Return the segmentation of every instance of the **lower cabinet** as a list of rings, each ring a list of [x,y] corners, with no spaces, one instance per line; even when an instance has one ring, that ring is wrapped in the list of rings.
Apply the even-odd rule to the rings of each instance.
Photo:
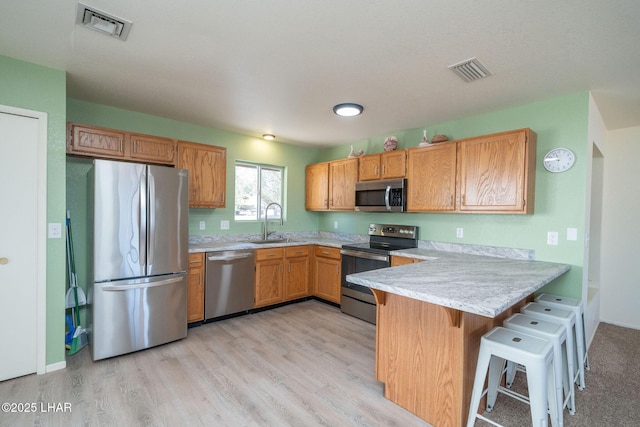
[[[407,257],[399,256],[392,256],[391,261],[391,267],[408,264],[417,263],[423,261],[420,259]]]
[[[336,248],[321,246],[316,246],[315,250],[313,274],[314,274],[314,289],[313,294],[318,297],[333,302],[340,304],[341,270],[341,260],[340,249]]]
[[[262,307],[309,296],[310,258],[310,246],[293,246],[291,247],[268,248],[256,250],[255,299],[254,308]]]
[[[204,320],[204,261],[205,253],[191,253],[189,256],[188,283],[187,296],[187,322],[190,323]]]

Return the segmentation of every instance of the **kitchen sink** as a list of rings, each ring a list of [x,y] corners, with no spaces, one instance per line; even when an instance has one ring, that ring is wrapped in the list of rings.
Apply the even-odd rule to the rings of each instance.
[[[282,243],[289,243],[290,241],[290,239],[269,239],[265,240],[261,240],[251,241],[248,243],[257,244],[263,244]]]

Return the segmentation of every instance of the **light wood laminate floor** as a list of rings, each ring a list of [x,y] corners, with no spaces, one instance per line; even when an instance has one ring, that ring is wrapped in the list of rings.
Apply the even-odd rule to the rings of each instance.
[[[99,425],[128,426],[136,425],[199,426],[428,426],[428,424],[383,397],[383,385],[374,379],[375,326],[343,314],[335,307],[316,301],[308,301],[254,314],[207,324],[190,329],[186,339],[151,349],[93,363],[87,348],[68,358],[66,369],[43,375],[32,375],[0,383],[0,401],[14,403],[37,403],[38,413],[0,413],[0,426],[25,426],[29,425],[60,426]],[[41,411],[41,402],[46,405],[71,403],[71,412]]]

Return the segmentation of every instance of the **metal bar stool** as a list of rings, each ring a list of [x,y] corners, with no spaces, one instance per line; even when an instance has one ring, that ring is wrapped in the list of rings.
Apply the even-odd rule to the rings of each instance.
[[[584,369],[589,370],[588,353],[586,342],[586,338],[584,322],[584,308],[581,301],[576,299],[558,296],[550,294],[542,294],[535,297],[535,302],[548,306],[573,311],[576,316],[576,326],[575,330],[578,360],[582,361],[578,367],[580,370],[580,380],[578,384],[580,390],[586,388]]]
[[[570,366],[569,370],[574,373],[573,382],[578,382],[580,373],[579,367],[580,363],[577,363],[577,347],[575,341],[574,329],[576,321],[576,317],[573,311],[546,306],[535,302],[531,302],[522,307],[521,313],[544,320],[563,324],[567,332],[567,359]]]
[[[554,366],[556,378],[560,378],[563,380],[556,383],[556,392],[559,406],[561,410],[567,407],[571,415],[575,415],[575,390],[573,380],[573,372],[569,371],[567,354],[566,329],[561,323],[549,322],[522,314],[518,313],[503,321],[503,326],[507,328],[540,337],[551,341],[554,347]],[[515,375],[515,364],[509,362],[507,370],[507,386],[510,387]]]
[[[550,414],[552,426],[561,426],[562,411],[557,407],[556,390],[556,381],[553,365],[554,356],[553,345],[550,341],[517,331],[501,327],[496,327],[481,337],[480,347],[468,418],[467,427],[473,427],[477,417],[495,426],[501,426],[478,412],[480,401],[485,394],[487,395],[487,413],[493,409],[498,392],[511,396],[530,405],[532,425],[536,427],[547,426]],[[526,370],[529,396],[523,396],[498,386],[507,360],[524,366]],[[489,369],[487,389],[483,391],[487,370]]]

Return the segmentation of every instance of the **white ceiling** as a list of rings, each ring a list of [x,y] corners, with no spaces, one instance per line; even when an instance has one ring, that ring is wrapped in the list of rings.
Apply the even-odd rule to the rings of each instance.
[[[74,24],[78,0],[3,0],[0,5],[0,54],[66,71],[69,97],[256,136],[266,132],[275,134],[280,141],[322,146],[336,145],[527,103],[590,89],[609,129],[640,126],[640,0],[226,0],[84,0],[85,4],[134,22],[128,39],[124,42]],[[467,84],[449,70],[448,66],[475,56],[493,73],[491,77]],[[362,117],[340,118],[332,113],[333,104],[356,101],[366,108]]]

